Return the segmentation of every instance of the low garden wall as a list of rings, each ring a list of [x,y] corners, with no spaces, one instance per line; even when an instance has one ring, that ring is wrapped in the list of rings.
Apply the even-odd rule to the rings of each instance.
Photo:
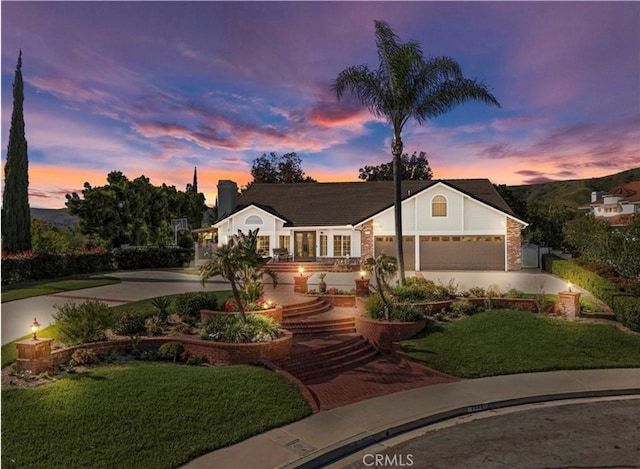
[[[275,363],[281,363],[291,350],[293,342],[293,336],[291,332],[281,329],[283,336],[270,342],[250,343],[224,343],[180,336],[142,337],[137,345],[140,350],[157,350],[164,344],[168,342],[179,342],[183,344],[186,351],[195,356],[205,356],[210,363],[233,364],[243,364],[264,361],[269,361]],[[131,339],[119,339],[110,341],[83,344],[53,351],[52,355],[54,365],[60,365],[68,362],[76,350],[83,349],[90,350],[96,354],[107,354],[113,352],[123,352],[131,349]]]
[[[426,320],[414,322],[403,322],[376,320],[361,316],[357,316],[355,320],[356,331],[364,337],[367,341],[381,350],[386,351],[391,351],[393,343],[410,338],[422,330],[426,327]]]
[[[537,300],[530,298],[491,298],[491,307],[519,309],[534,312],[538,312]],[[445,310],[450,310],[453,303],[457,301],[468,301],[477,306],[485,306],[487,298],[458,298],[460,299],[438,301],[432,302],[418,303],[415,305],[428,310],[432,314],[440,313]],[[555,302],[547,301],[545,308],[546,314],[557,314],[558,312]]]
[[[326,303],[330,303],[335,307],[356,307],[356,295],[339,295],[317,294],[308,294],[305,296],[312,298],[319,298],[323,299]]]
[[[280,324],[282,323],[283,319],[283,310],[282,306],[278,306],[273,308],[256,311],[249,311],[244,314],[260,314],[271,318]],[[212,316],[221,315],[233,315],[240,314],[237,312],[229,312],[206,310],[200,310],[200,316],[201,322],[204,323],[207,318]]]

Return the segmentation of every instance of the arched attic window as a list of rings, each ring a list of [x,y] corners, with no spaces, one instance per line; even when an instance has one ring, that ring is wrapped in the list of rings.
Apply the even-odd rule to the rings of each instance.
[[[262,218],[257,215],[250,215],[245,221],[245,225],[263,225],[263,221]]]
[[[444,196],[440,195],[435,195],[432,200],[432,217],[447,217],[447,200]]]

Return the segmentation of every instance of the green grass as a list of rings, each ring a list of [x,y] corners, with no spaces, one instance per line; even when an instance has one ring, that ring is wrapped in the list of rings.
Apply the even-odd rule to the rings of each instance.
[[[120,283],[121,280],[116,278],[102,275],[96,276],[81,276],[53,281],[39,282],[17,288],[13,288],[2,292],[1,299],[2,303],[44,295],[71,291]]]
[[[237,442],[259,433],[300,419],[310,414],[310,408],[295,386],[279,375],[262,368],[243,366],[206,368],[181,366],[171,364],[134,362],[129,364],[101,366],[41,387],[2,390],[2,468],[32,468],[73,467],[94,468],[115,467],[145,469],[176,468],[205,453]]]
[[[457,321],[429,328],[413,339],[401,342],[403,350],[420,363],[440,371],[463,378],[471,378],[518,373],[568,369],[584,369],[628,367],[640,367],[640,337],[624,333],[611,325],[577,323],[520,311],[508,310],[495,310],[482,313]]]

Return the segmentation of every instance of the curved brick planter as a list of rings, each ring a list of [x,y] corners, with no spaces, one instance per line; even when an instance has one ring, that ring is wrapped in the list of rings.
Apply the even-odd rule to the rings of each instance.
[[[249,311],[244,314],[260,314],[269,317],[273,319],[280,324],[283,319],[283,310],[282,306],[278,306],[273,308],[263,310],[255,311]],[[239,314],[236,312],[227,312],[207,310],[200,310],[200,318],[202,323],[209,317],[219,315],[232,315]]]
[[[283,336],[270,342],[254,343],[228,343],[216,342],[182,336],[170,336],[148,337],[141,338],[138,346],[142,350],[157,350],[166,342],[180,342],[185,346],[185,350],[196,356],[205,356],[210,363],[241,364],[268,361],[275,363],[281,363],[291,350],[293,342],[293,334],[286,330],[280,329]],[[74,351],[81,349],[88,349],[97,354],[105,354],[115,351],[124,351],[130,348],[131,343],[129,339],[121,339],[112,341],[83,344],[76,346],[52,351],[53,361],[55,365],[66,363],[71,357]]]
[[[392,343],[407,339],[418,333],[426,327],[426,320],[411,322],[381,321],[359,316],[355,318],[356,331],[372,344],[381,350],[389,352],[392,348]]]

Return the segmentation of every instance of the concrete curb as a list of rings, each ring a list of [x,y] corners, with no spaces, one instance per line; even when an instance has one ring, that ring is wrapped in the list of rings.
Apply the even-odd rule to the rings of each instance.
[[[640,395],[640,387],[626,389],[583,391],[548,394],[487,402],[483,402],[436,413],[377,432],[373,434],[365,432],[315,452],[292,463],[282,466],[281,469],[313,469],[325,467],[361,450],[402,434],[444,421],[480,412],[510,407],[554,401],[574,399]]]

